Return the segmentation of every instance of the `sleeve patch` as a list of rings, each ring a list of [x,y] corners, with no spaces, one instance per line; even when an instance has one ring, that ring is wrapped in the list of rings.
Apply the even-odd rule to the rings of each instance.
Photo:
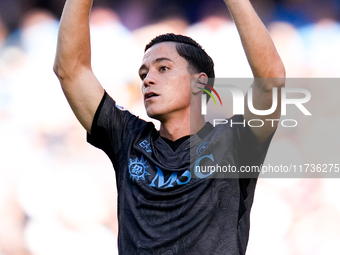
[[[119,106],[118,104],[115,105],[119,110],[123,111],[127,111],[127,109],[122,106]]]

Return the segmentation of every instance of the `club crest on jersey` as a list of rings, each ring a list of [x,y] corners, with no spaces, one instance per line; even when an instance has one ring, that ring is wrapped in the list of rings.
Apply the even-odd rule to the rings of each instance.
[[[199,145],[196,150],[197,155],[200,156],[209,143],[211,141],[206,141],[208,142],[205,142]]]
[[[145,161],[143,157],[143,155],[139,161],[138,156],[134,161],[131,157],[130,159],[130,163],[128,165],[130,176],[131,177],[133,181],[139,181],[140,179],[145,180],[145,176],[147,175],[151,175],[150,173],[145,170],[148,168],[146,159]]]

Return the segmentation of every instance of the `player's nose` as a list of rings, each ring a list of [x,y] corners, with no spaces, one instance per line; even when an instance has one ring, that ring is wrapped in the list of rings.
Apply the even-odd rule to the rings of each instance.
[[[151,85],[155,85],[156,83],[156,78],[153,72],[151,71],[149,71],[143,81],[143,83],[144,87],[151,86]]]

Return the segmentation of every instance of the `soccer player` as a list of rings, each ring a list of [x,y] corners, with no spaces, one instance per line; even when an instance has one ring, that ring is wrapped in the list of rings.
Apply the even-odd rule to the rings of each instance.
[[[88,133],[88,141],[105,152],[112,161],[116,173],[118,194],[118,210],[119,232],[118,245],[120,254],[245,254],[249,233],[249,217],[257,178],[242,179],[232,178],[210,178],[206,175],[191,171],[196,166],[208,166],[212,164],[231,165],[239,168],[244,165],[260,165],[263,161],[277,122],[268,122],[261,128],[238,125],[232,127],[228,125],[219,125],[215,127],[205,121],[200,112],[201,106],[202,89],[208,82],[208,78],[214,78],[213,62],[198,43],[187,37],[170,34],[158,36],[148,44],[139,71],[147,114],[161,122],[160,131],[156,130],[153,124],[142,120],[116,105],[114,100],[107,94],[92,72],[89,27],[89,17],[92,0],[67,0],[61,20],[54,70],[60,81],[64,92],[70,105],[76,116]],[[284,84],[285,68],[265,27],[254,10],[249,0],[224,0],[234,20],[255,79],[252,85],[254,107],[259,110],[271,109],[273,88],[281,88]],[[255,116],[246,108],[244,115],[235,115],[232,120],[239,123],[252,119],[280,119],[280,107],[269,116]]]

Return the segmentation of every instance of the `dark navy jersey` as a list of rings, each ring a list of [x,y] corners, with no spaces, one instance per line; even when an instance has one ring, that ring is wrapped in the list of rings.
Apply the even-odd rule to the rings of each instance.
[[[174,150],[159,134],[152,123],[142,120],[116,105],[113,99],[105,93],[96,113],[92,124],[91,135],[88,135],[88,142],[104,151],[112,161],[116,174],[118,194],[118,211],[119,231],[118,242],[119,254],[129,255],[140,254],[182,254],[229,255],[244,254],[247,246],[249,233],[249,218],[257,178],[257,174],[251,178],[214,178],[214,173],[210,174],[194,171],[201,167],[208,166],[233,166],[239,169],[243,166],[261,165],[264,160],[270,138],[264,146],[259,147],[249,127],[240,124],[244,121],[242,116],[235,116],[229,120],[239,125],[219,125],[214,128],[209,123],[203,128],[204,132],[200,132],[185,140]]]

